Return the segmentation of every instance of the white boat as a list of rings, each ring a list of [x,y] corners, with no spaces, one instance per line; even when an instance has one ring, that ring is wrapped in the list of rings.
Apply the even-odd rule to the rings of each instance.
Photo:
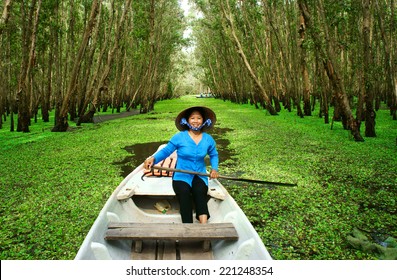
[[[140,165],[123,180],[110,197],[104,206],[82,244],[75,258],[77,260],[124,260],[139,259],[149,260],[182,259],[249,260],[268,260],[272,259],[261,239],[241,209],[218,180],[209,180],[209,193],[208,208],[211,216],[206,226],[197,222],[190,224],[182,224],[179,212],[179,206],[174,192],[172,188],[172,178],[168,176],[154,176],[146,177],[142,180],[144,173],[143,165]],[[170,162],[175,161],[175,155],[173,155]]]

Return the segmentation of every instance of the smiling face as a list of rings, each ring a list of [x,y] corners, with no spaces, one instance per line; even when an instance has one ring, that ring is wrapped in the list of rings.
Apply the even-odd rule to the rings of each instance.
[[[196,128],[201,126],[203,123],[203,117],[199,111],[193,111],[190,115],[188,119],[188,122],[191,126]]]

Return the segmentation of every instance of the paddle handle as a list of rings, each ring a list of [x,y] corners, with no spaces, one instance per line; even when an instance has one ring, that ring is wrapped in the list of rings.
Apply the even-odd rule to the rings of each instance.
[[[255,183],[272,185],[285,186],[297,186],[297,184],[291,183],[275,182],[259,180],[242,178],[231,177],[220,175],[217,177],[222,179],[238,181],[250,182]],[[152,166],[151,170],[155,169],[173,172],[177,172],[184,173],[201,176],[205,176],[210,177],[210,173],[203,173],[194,171],[177,169],[165,167],[156,166]]]
[[[165,167],[156,166],[152,166],[151,169],[152,172],[154,169],[167,171],[172,172],[177,172],[190,174],[194,175],[205,176],[209,177],[211,175],[208,173],[203,173],[194,171],[186,170],[177,169]],[[219,178],[223,177],[224,176],[219,176]]]

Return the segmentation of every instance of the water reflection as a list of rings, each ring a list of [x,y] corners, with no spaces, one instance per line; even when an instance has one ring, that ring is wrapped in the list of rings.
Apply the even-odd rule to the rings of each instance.
[[[149,143],[140,143],[129,146],[123,147],[127,152],[131,153],[131,156],[128,156],[123,160],[119,162],[115,162],[114,164],[120,165],[121,171],[121,176],[126,177],[130,173],[145,160],[148,156],[152,154],[157,150],[159,146],[167,142],[151,142]],[[230,141],[224,138],[223,138],[225,133],[233,130],[226,128],[218,128],[216,127],[211,130],[211,134],[215,140],[217,144],[217,148],[219,155],[219,160],[220,164],[231,158],[235,155],[234,151],[228,148]],[[209,158],[206,159],[206,164],[209,165]]]

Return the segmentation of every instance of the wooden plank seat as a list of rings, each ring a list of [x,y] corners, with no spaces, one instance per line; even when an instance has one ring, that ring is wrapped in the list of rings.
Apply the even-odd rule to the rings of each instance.
[[[238,234],[233,224],[229,223],[189,224],[185,223],[178,224],[172,223],[110,223],[104,239],[108,240],[121,240],[126,239],[135,241],[135,251],[139,253],[142,249],[142,240],[176,240],[181,241],[185,240],[196,241],[203,241],[203,247],[204,251],[208,251],[210,245],[209,241],[214,240],[238,240]]]

